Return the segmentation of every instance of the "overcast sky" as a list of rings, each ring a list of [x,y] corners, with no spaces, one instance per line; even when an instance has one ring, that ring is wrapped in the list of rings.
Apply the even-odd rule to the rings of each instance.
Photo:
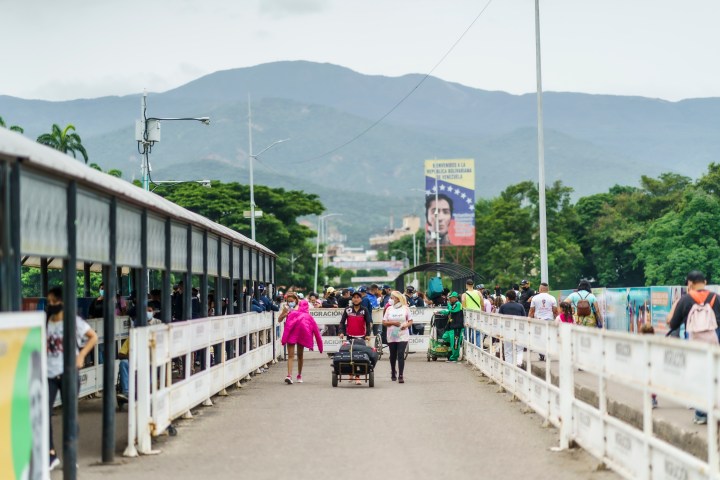
[[[428,73],[488,2],[477,0],[0,0],[0,30],[2,34],[0,94],[54,100],[130,94],[143,91],[164,91],[215,71],[281,60],[308,60],[342,65],[363,73],[398,76],[409,73]],[[720,0],[540,0],[544,90],[648,96],[674,100],[697,97],[720,96]],[[493,0],[469,33],[433,74],[437,77],[484,89],[526,94],[535,90],[534,0]]]

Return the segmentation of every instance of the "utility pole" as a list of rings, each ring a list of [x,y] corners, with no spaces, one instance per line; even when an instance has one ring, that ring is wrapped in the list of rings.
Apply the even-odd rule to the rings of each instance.
[[[539,0],[535,0],[535,22],[536,44],[536,68],[537,90],[538,137],[539,191],[539,219],[540,243],[541,282],[548,282],[548,259],[546,207],[545,176],[544,147],[543,118],[542,89],[541,64],[540,30],[539,9]]]

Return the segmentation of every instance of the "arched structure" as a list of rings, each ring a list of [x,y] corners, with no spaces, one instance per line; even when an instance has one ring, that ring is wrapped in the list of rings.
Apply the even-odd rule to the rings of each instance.
[[[462,293],[465,289],[465,282],[469,277],[475,282],[481,280],[481,276],[473,270],[464,266],[452,263],[437,263],[433,262],[419,265],[400,273],[395,280],[395,286],[397,290],[404,291],[405,287],[405,283],[404,279],[406,275],[416,273],[439,272],[452,280],[453,290]]]

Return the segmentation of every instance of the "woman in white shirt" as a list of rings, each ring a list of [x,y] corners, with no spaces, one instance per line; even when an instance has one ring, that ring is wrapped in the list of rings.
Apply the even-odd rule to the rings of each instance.
[[[404,383],[404,353],[409,341],[409,327],[413,324],[405,296],[400,291],[393,291],[391,294],[391,305],[385,311],[383,319],[383,324],[387,329],[387,339],[390,351],[391,377],[392,382],[396,380],[400,383]],[[396,362],[398,368],[396,377]]]

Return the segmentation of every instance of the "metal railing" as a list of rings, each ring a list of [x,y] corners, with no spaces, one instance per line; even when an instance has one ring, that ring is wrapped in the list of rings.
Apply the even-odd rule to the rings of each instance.
[[[181,416],[192,417],[190,410],[199,404],[212,405],[211,397],[217,394],[226,395],[225,389],[274,361],[273,354],[278,355],[278,341],[273,314],[267,312],[223,316],[175,323],[135,328],[130,331],[129,389],[128,420],[128,445],[124,456],[134,456],[152,453],[151,437],[159,435],[168,428],[173,420]]]
[[[545,419],[560,429],[560,448],[568,448],[571,442],[575,442],[626,478],[654,479],[659,478],[687,479],[720,477],[717,421],[720,416],[720,386],[717,379],[720,368],[720,347],[658,336],[630,334],[525,318],[466,311],[466,323],[469,337],[464,343],[467,361],[529,406]],[[652,393],[707,412],[707,458],[698,458],[658,438],[653,431]],[[607,381],[617,383],[642,395],[643,401],[642,430],[608,414]],[[486,348],[481,341],[471,341],[484,335],[512,343],[512,347],[527,347],[526,368],[522,369],[501,359],[491,341]],[[576,397],[574,377],[576,369],[581,369],[598,377],[598,407],[588,404]],[[530,351],[545,355],[545,378],[532,375]],[[553,385],[550,376],[550,359],[559,361],[559,386]]]

